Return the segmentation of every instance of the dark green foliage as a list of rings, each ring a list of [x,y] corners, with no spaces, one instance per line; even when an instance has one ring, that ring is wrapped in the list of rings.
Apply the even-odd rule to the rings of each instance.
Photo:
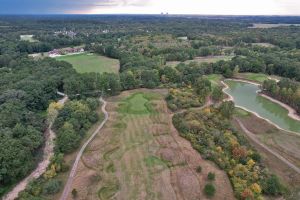
[[[17,181],[27,175],[30,170],[32,170],[36,163],[36,158],[37,150],[43,145],[43,133],[46,129],[46,112],[49,102],[57,99],[56,91],[60,88],[63,80],[66,76],[75,73],[70,65],[49,59],[34,61],[31,59],[19,56],[15,58],[15,63],[10,70],[0,70],[1,81],[0,88],[0,176],[0,186],[4,187]]]
[[[213,88],[212,94],[211,96],[214,101],[221,101],[223,99],[224,95],[223,90],[222,92],[222,87],[216,86],[218,87]]]
[[[153,88],[157,87],[160,83],[158,71],[156,70],[143,70],[141,73],[141,79],[143,87],[148,88]]]
[[[234,103],[231,101],[225,101],[227,102],[223,102],[220,107],[220,112],[223,116],[227,118],[231,118],[232,114],[233,116],[235,105],[234,107]]]
[[[69,153],[76,149],[80,143],[80,139],[84,136],[86,131],[90,128],[92,124],[96,122],[99,118],[96,112],[97,107],[98,108],[99,104],[98,100],[90,98],[86,99],[88,100],[84,100],[78,101],[76,100],[68,102],[59,113],[59,114],[54,124],[54,127],[57,133],[56,148],[59,152],[65,153]]]
[[[199,78],[196,82],[193,87],[195,88],[195,92],[199,95],[204,98],[208,96],[211,91],[211,82],[206,78],[202,78],[204,77],[200,78]]]
[[[289,105],[295,109],[299,114],[300,110],[300,87],[299,83],[289,79],[284,78],[277,83],[276,82],[275,80],[268,80],[264,81],[263,86],[263,93],[265,93]]]
[[[199,165],[196,169],[197,173],[201,173],[202,171],[202,167],[200,166]]]
[[[275,196],[283,194],[284,190],[284,188],[282,184],[280,183],[279,178],[274,175],[272,175],[265,180],[264,181],[262,185],[263,187],[263,192],[269,195],[273,195]]]
[[[55,179],[51,179],[47,182],[46,182],[43,188],[43,193],[48,195],[53,194],[55,194],[59,192],[62,188],[62,186],[63,186],[61,181]]]
[[[209,183],[205,185],[204,190],[205,195],[210,198],[214,196],[216,191],[216,190],[213,184]]]
[[[128,72],[124,72],[120,74],[120,79],[122,88],[125,90],[129,90],[137,88],[141,85],[140,84],[136,77],[134,75],[132,71],[126,71]]]
[[[212,181],[215,180],[215,173],[211,172],[209,172],[207,176],[208,180]]]

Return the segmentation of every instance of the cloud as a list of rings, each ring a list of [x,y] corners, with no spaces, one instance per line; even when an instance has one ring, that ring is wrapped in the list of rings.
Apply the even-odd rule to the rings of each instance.
[[[300,0],[250,0],[252,1],[244,0],[0,0],[0,14],[49,14],[67,13],[82,14],[92,14],[125,13],[147,13],[151,14],[163,12],[168,12],[174,14],[252,14],[265,14],[300,15]]]

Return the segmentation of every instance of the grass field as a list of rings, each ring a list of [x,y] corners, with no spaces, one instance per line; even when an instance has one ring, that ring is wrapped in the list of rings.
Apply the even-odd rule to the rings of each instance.
[[[136,90],[124,92],[120,96],[108,98],[108,104],[107,109],[110,115],[109,119],[103,130],[97,136],[85,152],[83,157],[79,166],[78,172],[72,186],[78,191],[78,199],[99,199],[103,200],[114,199],[128,199],[132,200],[155,199],[205,199],[202,193],[206,180],[208,172],[212,171],[215,172],[217,179],[215,182],[218,193],[215,195],[221,199],[224,197],[233,198],[232,193],[231,186],[225,173],[209,162],[202,159],[186,140],[180,138],[171,122],[171,116],[168,112],[164,98],[166,94],[166,90]],[[196,169],[200,164],[202,167],[202,173],[196,173]]]
[[[111,73],[118,73],[120,65],[118,60],[117,60],[95,54],[82,53],[84,54],[69,55],[58,57],[55,58],[60,61],[65,61],[71,63],[78,73],[83,73],[93,72],[102,73],[106,72]]]
[[[20,38],[22,41],[35,42],[37,42],[37,40],[33,39],[33,35],[21,35]]]
[[[240,73],[236,75],[235,74],[235,78],[240,78],[256,82],[261,83],[262,83],[266,80],[271,79],[269,78],[276,80],[274,79],[279,80],[280,80],[280,77],[276,76],[270,76],[266,74],[258,73]]]
[[[215,87],[223,85],[221,83],[222,78],[223,80],[223,76],[218,74],[212,74],[210,75],[205,76],[210,80],[210,81],[212,85],[212,87]]]
[[[221,60],[225,60],[226,61],[231,60],[233,56],[208,56],[204,57],[196,57],[196,58],[192,60],[188,60],[183,63],[188,64],[192,62],[202,63],[206,62],[209,63],[213,63],[217,62]],[[173,67],[177,66],[177,65],[182,62],[176,61],[169,61],[171,62],[167,62],[168,67],[169,66],[173,66]]]

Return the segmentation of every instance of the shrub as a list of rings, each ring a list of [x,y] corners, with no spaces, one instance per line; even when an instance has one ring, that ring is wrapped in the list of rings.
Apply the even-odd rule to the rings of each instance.
[[[43,191],[45,194],[55,194],[60,191],[62,185],[61,181],[55,180],[57,179],[51,179],[53,180],[49,180],[44,186]]]
[[[207,178],[209,178],[207,179],[211,181],[215,180],[215,174],[213,172],[209,172]]]
[[[214,185],[210,183],[209,183],[205,185],[204,190],[206,196],[209,197],[209,198],[214,196],[216,190],[215,189]]]
[[[284,189],[279,180],[277,176],[273,175],[266,179],[266,180],[263,184],[263,191],[265,194],[274,195],[278,195],[282,194]]]
[[[202,167],[200,166],[199,165],[196,169],[197,174],[198,173],[201,173],[202,171]]]
[[[75,198],[77,197],[78,193],[76,189],[74,188],[71,193],[72,193],[72,197]]]

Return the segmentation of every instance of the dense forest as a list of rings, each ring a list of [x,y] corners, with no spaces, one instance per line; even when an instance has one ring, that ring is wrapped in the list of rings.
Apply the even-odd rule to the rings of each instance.
[[[222,92],[220,87],[212,87],[210,82],[201,76],[212,74],[221,74],[225,77],[231,77],[238,72],[246,72],[263,73],[285,77],[281,82],[267,81],[262,85],[266,93],[291,105],[299,112],[299,84],[295,81],[300,81],[300,26],[292,26],[256,29],[251,27],[253,23],[287,23],[291,24],[300,23],[300,17],[264,17],[174,16],[101,16],[93,15],[87,16],[64,15],[46,16],[0,16],[0,185],[0,197],[15,183],[27,175],[33,169],[40,157],[40,150],[44,142],[44,133],[48,126],[46,111],[51,103],[59,99],[57,91],[66,93],[72,100],[60,112],[54,128],[58,135],[56,143],[56,160],[60,166],[62,153],[72,152],[79,144],[89,127],[99,119],[94,110],[99,106],[94,98],[102,94],[109,95],[116,95],[123,91],[142,87],[147,88],[166,87],[171,89],[167,99],[169,108],[173,111],[192,107],[203,106],[209,93],[216,102],[222,99]],[[201,130],[194,124],[177,123],[184,136],[193,138],[200,130],[205,132],[203,143],[195,146],[203,153],[203,145],[209,143],[210,152],[204,152],[210,159],[217,160],[220,156],[225,162],[219,164],[229,173],[235,166],[242,170],[239,164],[248,165],[249,174],[242,175],[248,176],[253,175],[255,163],[260,162],[244,146],[238,135],[225,124],[216,124],[212,117],[223,119],[212,109],[201,117],[197,113],[182,116],[196,119],[192,122],[202,123],[205,117],[227,134],[226,138],[215,139],[215,135],[208,137],[207,130]],[[77,73],[70,64],[50,58],[37,59],[32,57],[33,53],[44,53],[57,48],[71,47],[83,45],[85,50],[120,60],[120,74]],[[263,194],[274,193],[268,190],[268,184],[259,178],[250,181],[237,190],[237,196],[241,197],[251,190],[253,196],[260,196],[261,192],[253,193],[250,187],[258,181]],[[230,59],[213,62],[185,62],[201,57],[226,56]],[[233,153],[233,146],[227,142],[231,138],[236,142],[239,152]],[[20,35],[33,35],[33,41],[20,40]],[[232,173],[232,183],[236,188],[236,176]],[[186,134],[186,128],[193,129],[193,135]],[[170,66],[169,61],[179,61],[175,66]],[[282,193],[281,188],[276,188],[275,194]],[[266,174],[265,180],[273,179],[271,175]],[[81,113],[73,114],[74,109]],[[52,186],[59,183],[46,183]]]

